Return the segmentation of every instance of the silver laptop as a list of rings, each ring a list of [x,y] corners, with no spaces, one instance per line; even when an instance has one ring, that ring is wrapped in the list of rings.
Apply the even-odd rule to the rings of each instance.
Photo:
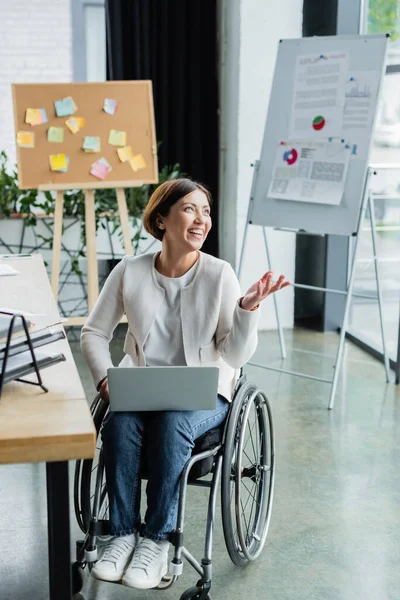
[[[169,367],[116,367],[108,369],[108,377],[110,400],[110,411],[160,411],[183,410],[211,410],[216,408],[219,369],[215,367],[206,367],[173,366]]]

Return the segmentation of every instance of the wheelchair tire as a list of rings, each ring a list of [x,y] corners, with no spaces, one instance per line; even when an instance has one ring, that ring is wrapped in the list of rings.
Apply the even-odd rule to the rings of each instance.
[[[222,468],[221,489],[222,516],[224,536],[229,556],[234,564],[242,567],[255,560],[260,554],[265,544],[270,520],[273,495],[275,467],[274,438],[271,409],[267,397],[252,382],[246,382],[239,389],[235,397],[227,426]],[[246,511],[251,499],[250,509]]]
[[[201,588],[200,588],[196,586],[188,589],[181,595],[180,600],[199,600],[200,597],[202,592]],[[208,594],[205,598],[205,600],[211,600],[211,598]]]
[[[72,564],[72,570],[71,568],[72,576],[72,591],[73,595],[75,595],[79,593],[83,588],[83,577],[79,563],[76,562]]]
[[[92,502],[93,498],[92,487],[92,481],[95,477],[95,472],[97,468],[98,455],[102,444],[96,443],[96,455],[94,459],[89,459],[77,461],[75,466],[74,487],[74,496],[75,514],[78,525],[83,533],[87,533],[89,527],[92,511]],[[98,441],[101,426],[108,409],[108,405],[102,401],[97,394],[91,406],[91,412],[96,430],[96,436]],[[104,503],[105,497],[100,502]]]

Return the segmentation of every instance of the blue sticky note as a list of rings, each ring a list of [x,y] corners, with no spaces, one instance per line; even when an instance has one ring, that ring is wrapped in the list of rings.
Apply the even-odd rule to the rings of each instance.
[[[83,146],[82,144],[82,149],[87,152],[100,152],[100,137],[94,136],[85,136],[84,139]]]
[[[55,102],[55,109],[57,117],[63,117],[73,115],[76,111],[77,108],[71,96],[66,98],[56,101]]]

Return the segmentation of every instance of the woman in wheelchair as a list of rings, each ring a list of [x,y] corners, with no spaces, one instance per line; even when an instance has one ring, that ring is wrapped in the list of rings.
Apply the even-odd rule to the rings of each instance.
[[[109,412],[102,429],[102,436],[110,516],[111,538],[91,572],[96,578],[107,581],[120,581],[127,586],[143,589],[157,587],[168,569],[169,534],[175,527],[181,473],[191,453],[196,438],[224,422],[240,368],[250,359],[257,346],[258,305],[269,295],[289,285],[282,274],[274,284],[269,271],[241,297],[239,283],[229,263],[200,252],[211,227],[211,195],[204,185],[184,178],[165,182],[152,194],[144,214],[144,226],[149,233],[162,242],[161,252],[133,257],[125,256],[110,274],[82,331],[81,343],[83,353],[101,397],[105,402],[109,401],[107,369],[113,366],[108,347],[114,330],[125,312],[128,326],[121,366],[154,366],[209,365],[219,367],[218,399],[215,411],[123,412]],[[149,437],[151,453],[147,487],[147,510],[142,524],[140,514],[140,473],[142,440],[145,433]]]

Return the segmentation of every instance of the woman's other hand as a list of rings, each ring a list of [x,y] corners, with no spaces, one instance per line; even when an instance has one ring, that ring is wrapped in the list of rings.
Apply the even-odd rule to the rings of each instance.
[[[290,282],[285,280],[286,279],[284,275],[280,275],[278,279],[274,284],[273,279],[273,271],[268,271],[263,276],[263,277],[253,284],[248,290],[241,300],[240,305],[244,310],[248,310],[250,311],[256,309],[260,303],[270,295],[292,284]]]
[[[108,378],[106,377],[102,382],[100,387],[98,391],[99,391],[99,394],[103,401],[107,404],[109,404],[109,395]]]

